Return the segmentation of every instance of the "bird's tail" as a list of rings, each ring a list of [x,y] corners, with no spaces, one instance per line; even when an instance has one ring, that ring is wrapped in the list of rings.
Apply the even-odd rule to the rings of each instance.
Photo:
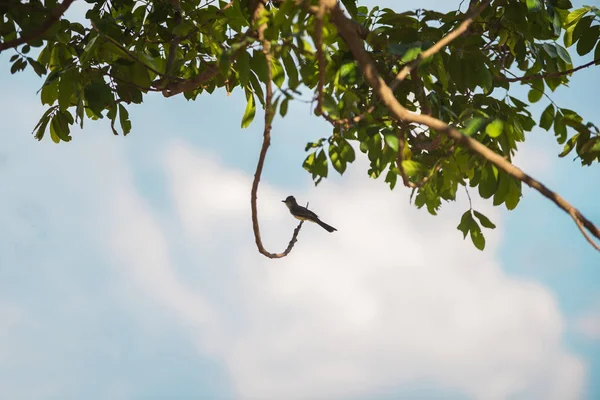
[[[337,229],[325,223],[318,219],[316,219],[316,223],[329,232],[337,231]]]

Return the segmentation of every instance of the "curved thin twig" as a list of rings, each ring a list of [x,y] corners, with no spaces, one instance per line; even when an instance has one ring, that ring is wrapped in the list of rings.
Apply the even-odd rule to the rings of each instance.
[[[394,95],[392,88],[386,84],[379,74],[374,62],[364,49],[360,38],[352,27],[351,23],[335,0],[326,0],[328,9],[331,14],[331,19],[361,67],[366,78],[378,96],[396,120],[425,125],[432,129],[444,134],[472,152],[487,160],[501,170],[531,187],[552,201],[571,216],[580,229],[583,227],[599,240],[600,238],[600,229],[584,216],[579,211],[563,198],[535,179],[478,141],[466,135],[442,121],[427,115],[411,113],[398,102]],[[600,252],[600,246],[593,246]],[[586,239],[591,240],[586,234]],[[444,43],[450,43],[446,39]],[[438,46],[437,51],[442,49]]]
[[[32,40],[36,39],[41,36],[60,19],[73,2],[75,0],[65,0],[60,4],[51,10],[50,11],[50,16],[40,25],[39,29],[32,33],[28,35],[22,35],[21,37],[11,40],[7,42],[0,43],[0,52],[10,48],[14,48],[20,45],[28,42]]]
[[[297,241],[297,237],[304,222],[302,220],[294,231],[291,239],[286,249],[281,253],[271,253],[264,248],[261,238],[258,219],[257,202],[257,193],[267,151],[270,145],[270,134],[272,126],[272,120],[274,113],[272,106],[272,72],[271,59],[270,42],[264,38],[264,32],[267,27],[265,23],[258,28],[258,34],[263,46],[263,51],[267,61],[267,76],[265,100],[265,112],[263,141],[255,173],[251,191],[251,205],[252,223],[255,240],[259,252],[269,258],[282,258],[288,255]],[[259,1],[254,13],[254,20],[256,20],[265,6]]]
[[[555,78],[571,74],[580,70],[587,68],[600,62],[600,57],[587,63],[571,69],[565,71],[549,73],[545,74],[538,74],[526,76],[511,78],[503,77],[498,79],[508,82],[519,82],[517,81],[525,82],[537,79],[550,78]]]

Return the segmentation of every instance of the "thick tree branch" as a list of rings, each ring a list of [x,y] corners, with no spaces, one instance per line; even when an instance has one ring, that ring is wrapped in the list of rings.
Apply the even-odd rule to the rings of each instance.
[[[220,72],[217,61],[207,66],[204,71],[200,72],[195,76],[187,79],[180,79],[174,80],[162,86],[165,81],[162,78],[154,82],[153,85],[162,89],[162,93],[164,97],[170,97],[179,94],[183,92],[195,90],[201,87],[206,83],[217,76]],[[235,60],[239,52],[246,51],[246,47],[249,43],[253,42],[256,35],[255,31],[250,29],[240,36],[238,44],[241,44],[240,48],[232,55],[231,61]],[[224,9],[228,7],[232,3],[228,3]],[[170,78],[168,75],[164,78]]]
[[[599,63],[600,63],[600,58],[598,58],[580,66],[564,71],[560,72],[556,72],[544,74],[538,74],[520,77],[511,78],[503,77],[498,79],[508,82],[519,82],[517,81],[525,82],[538,79],[551,78],[555,78],[565,76]]]
[[[298,235],[303,223],[301,221],[294,231],[291,239],[286,249],[281,253],[271,253],[264,248],[261,238],[258,219],[257,200],[257,193],[266,155],[270,144],[270,136],[274,111],[272,107],[272,74],[270,41],[264,38],[264,32],[268,26],[265,23],[258,28],[258,36],[263,46],[263,51],[267,61],[267,76],[265,100],[265,111],[263,141],[255,173],[251,191],[251,203],[252,223],[255,240],[259,252],[269,258],[283,258],[289,254],[297,240]],[[259,0],[252,19],[256,21],[264,8],[264,4]]]
[[[388,109],[394,118],[400,121],[410,122],[425,125],[432,129],[444,134],[459,144],[488,161],[504,172],[530,186],[552,201],[571,216],[579,228],[585,227],[595,238],[600,239],[600,229],[585,217],[581,213],[562,197],[512,164],[503,157],[472,138],[463,134],[458,130],[439,120],[430,116],[411,113],[397,101],[392,90],[380,76],[374,62],[364,49],[360,38],[352,27],[352,23],[345,15],[335,0],[326,0],[328,9],[331,14],[331,19],[361,67],[366,78],[378,96]],[[593,246],[600,251],[600,246]]]
[[[47,31],[58,21],[70,6],[74,0],[65,0],[60,4],[51,10],[50,9],[50,14],[46,20],[41,24],[38,30],[27,35],[23,35],[20,37],[10,41],[2,43],[0,43],[0,52],[10,48],[14,48],[20,45],[36,39],[43,35]]]
[[[211,64],[207,69],[199,73],[195,76],[191,78],[183,80],[172,82],[168,84],[163,88],[162,93],[164,97],[169,97],[188,91],[195,90],[202,86],[205,83],[212,79],[220,73],[219,68],[215,65]]]

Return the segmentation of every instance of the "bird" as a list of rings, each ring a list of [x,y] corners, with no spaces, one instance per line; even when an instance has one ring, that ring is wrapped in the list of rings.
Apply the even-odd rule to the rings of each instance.
[[[307,208],[299,205],[296,200],[295,197],[290,195],[284,200],[282,200],[286,205],[291,213],[296,219],[304,221],[309,221],[315,223],[319,225],[326,230],[331,233],[338,230],[320,220],[318,216]]]

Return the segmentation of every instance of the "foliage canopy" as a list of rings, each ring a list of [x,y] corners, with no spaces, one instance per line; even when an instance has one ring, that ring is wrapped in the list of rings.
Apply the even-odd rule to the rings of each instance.
[[[584,167],[600,161],[600,130],[573,111],[555,102],[548,96],[580,69],[600,63],[600,9],[590,6],[574,9],[569,0],[504,0],[472,1],[465,8],[446,13],[420,9],[400,12],[387,8],[358,6],[355,0],[341,0],[345,12],[335,0],[232,0],[228,2],[213,0],[86,0],[90,8],[83,21],[71,21],[62,16],[72,2],[0,0],[0,51],[13,49],[11,74],[31,67],[44,81],[40,94],[42,103],[49,106],[33,130],[38,141],[47,136],[56,143],[71,141],[70,127],[78,123],[82,128],[86,119],[109,119],[113,134],[128,134],[132,129],[127,107],[142,103],[150,91],[168,97],[182,94],[188,101],[219,89],[244,91],[248,103],[240,122],[243,128],[253,123],[258,105],[265,109],[265,139],[252,192],[256,242],[264,255],[256,214],[256,193],[270,137],[270,123],[275,116],[285,117],[290,101],[298,100],[302,86],[315,91],[315,114],[331,122],[331,134],[307,144],[304,166],[317,184],[333,170],[341,174],[356,157],[355,147],[370,159],[369,176],[382,177],[392,189],[399,183],[412,189],[414,204],[436,214],[443,201],[455,200],[459,187],[476,188],[483,198],[493,198],[493,205],[514,209],[519,203],[523,182],[535,188],[570,214],[589,241],[586,230],[600,239],[599,229],[561,198],[510,163],[519,145],[536,125],[555,134],[557,142],[565,146],[560,158],[574,152]],[[486,246],[481,227],[494,228],[492,221],[472,208],[466,211],[457,228],[481,250]],[[568,49],[582,56],[593,53],[593,61],[575,68]],[[528,107],[546,97],[551,101],[540,116],[533,116]],[[516,97],[515,87],[528,85],[527,99]],[[296,241],[299,225],[286,252],[275,256],[286,255]]]

